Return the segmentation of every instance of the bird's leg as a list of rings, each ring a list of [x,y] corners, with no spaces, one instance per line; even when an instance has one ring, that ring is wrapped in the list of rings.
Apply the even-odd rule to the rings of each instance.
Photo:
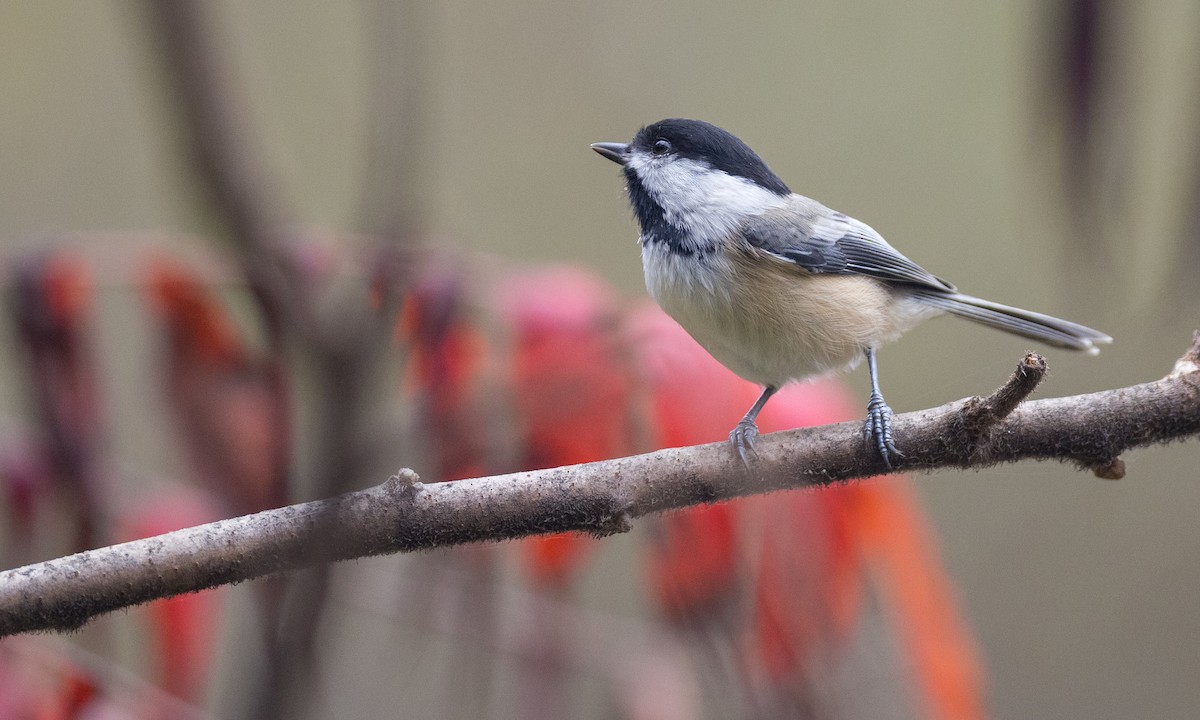
[[[865,352],[867,360],[871,386],[871,392],[868,405],[868,414],[864,429],[865,438],[868,443],[874,445],[888,470],[894,469],[890,458],[903,456],[893,443],[891,421],[893,414],[891,409],[886,403],[879,388],[875,348],[868,348]]]
[[[768,384],[754,404],[731,432],[729,438],[733,447],[744,464],[749,466],[746,450],[754,451],[754,443],[759,433],[755,422],[757,417],[771,396],[777,392],[778,388]]]

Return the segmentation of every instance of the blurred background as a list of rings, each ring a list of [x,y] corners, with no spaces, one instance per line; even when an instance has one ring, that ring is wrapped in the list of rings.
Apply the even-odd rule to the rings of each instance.
[[[993,390],[1029,349],[1046,353],[1052,372],[1038,395],[1070,395],[1161,378],[1200,326],[1200,5],[1182,0],[1145,4],[1098,0],[997,3],[444,2],[440,3],[13,1],[0,4],[0,233],[6,301],[0,384],[1,558],[8,568],[110,542],[376,483],[404,465],[435,481],[721,439],[754,398],[645,304],[636,234],[616,169],[587,148],[592,141],[627,141],[641,125],[669,116],[705,118],[743,137],[792,188],[869,223],[911,258],[972,294],[1072,319],[1116,338],[1099,357],[1075,356],[950,319],[926,323],[880,354],[882,388],[898,413]],[[1131,452],[1119,483],[1048,462],[867,483],[637,522],[633,533],[596,542],[572,538],[379,559],[189,597],[108,617],[69,637],[20,637],[0,642],[2,717],[1191,717],[1200,701],[1200,526],[1195,443]],[[799,386],[763,424],[776,429],[861,416],[868,386],[861,370],[841,382]]]

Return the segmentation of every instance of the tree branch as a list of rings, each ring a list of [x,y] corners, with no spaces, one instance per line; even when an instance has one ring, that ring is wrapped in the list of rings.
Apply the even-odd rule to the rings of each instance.
[[[327,500],[285,507],[87,552],[0,573],[0,635],[39,630],[77,628],[96,615],[162,597],[209,588],[328,561],[573,530],[603,535],[629,530],[631,519],[658,512],[776,490],[820,486],[882,473],[879,459],[865,450],[860,421],[765,435],[749,470],[740,465],[725,443],[673,449],[589,464],[426,485],[407,469],[380,485]],[[1071,397],[1022,402],[1045,374],[1045,362],[1035,354],[1025,357],[1008,383],[987,398],[968,398],[936,408],[895,416],[894,436],[904,454],[897,469],[924,470],[986,466],[1026,459],[1071,460],[1103,477],[1119,478],[1124,470],[1119,454],[1131,448],[1185,438],[1200,432],[1200,336],[1197,332],[1192,346],[1165,379],[1138,385]]]

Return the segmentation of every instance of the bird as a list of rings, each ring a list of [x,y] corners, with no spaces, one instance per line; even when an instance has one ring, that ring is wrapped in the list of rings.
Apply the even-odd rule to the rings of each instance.
[[[627,194],[640,231],[639,241],[647,291],[705,350],[735,374],[764,388],[756,401],[728,435],[735,453],[747,467],[758,433],[756,418],[770,398],[787,383],[854,369],[865,357],[871,386],[863,437],[890,471],[901,454],[892,437],[892,412],[880,390],[876,355],[878,348],[925,320],[948,313],[1057,347],[1094,353],[1112,337],[1077,323],[967,295],[904,256],[868,225],[793,191],[746,143],[725,129],[699,119],[669,118],[642,127],[629,143],[597,142],[589,147],[622,167]]]

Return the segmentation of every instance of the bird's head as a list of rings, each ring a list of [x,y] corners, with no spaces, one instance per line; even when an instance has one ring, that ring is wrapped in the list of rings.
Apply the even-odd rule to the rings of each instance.
[[[641,225],[644,243],[663,242],[677,249],[701,249],[725,237],[746,218],[782,205],[792,193],[785,183],[742,141],[728,131],[706,122],[687,119],[667,119],[643,127],[629,143],[596,143],[591,146],[596,152],[622,166],[634,214]]]

